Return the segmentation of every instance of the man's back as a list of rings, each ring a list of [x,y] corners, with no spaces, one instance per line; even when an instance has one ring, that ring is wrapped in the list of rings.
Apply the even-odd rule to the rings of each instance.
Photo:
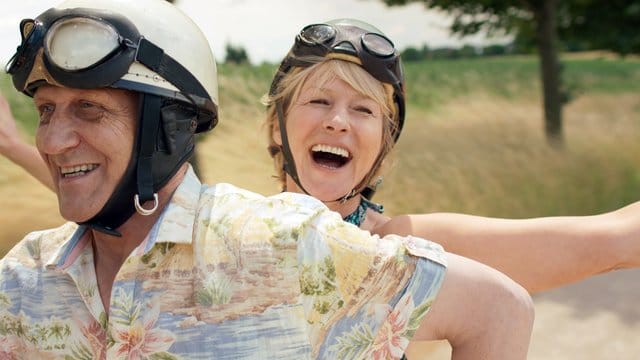
[[[162,355],[169,357],[233,359],[246,358],[302,358],[314,356],[333,358],[357,354],[364,356],[379,350],[373,345],[383,326],[403,325],[395,329],[398,337],[409,336],[414,329],[409,326],[424,315],[444,275],[444,267],[435,262],[421,261],[423,279],[430,287],[415,283],[400,297],[415,269],[416,259],[401,255],[393,240],[385,239],[384,246],[371,240],[367,234],[342,221],[337,214],[329,213],[321,203],[301,195],[283,194],[267,198],[224,184],[209,187],[201,185],[190,171],[176,192],[171,202],[149,235],[124,263],[114,282],[109,317],[105,313],[97,289],[91,242],[84,236],[85,228],[69,224],[55,230],[32,234],[3,260],[1,289],[4,300],[0,328],[11,342],[10,348],[25,354],[49,354],[57,356],[83,354],[93,358]],[[436,260],[440,253],[436,246],[430,250]],[[389,319],[397,319],[397,324],[387,324]]]

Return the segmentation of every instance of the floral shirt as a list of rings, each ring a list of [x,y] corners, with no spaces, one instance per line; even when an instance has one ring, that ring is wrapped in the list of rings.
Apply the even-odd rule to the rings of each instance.
[[[422,318],[428,310],[443,280],[445,269],[442,250],[438,245],[421,239],[392,236],[381,239],[347,223],[316,200],[303,195],[286,193],[265,197],[226,184],[202,185],[190,170],[147,237],[130,255],[117,274],[112,291],[109,314],[105,313],[96,282],[91,244],[84,227],[69,223],[55,229],[31,233],[0,261],[0,359],[290,359],[319,358],[324,359],[399,358]]]

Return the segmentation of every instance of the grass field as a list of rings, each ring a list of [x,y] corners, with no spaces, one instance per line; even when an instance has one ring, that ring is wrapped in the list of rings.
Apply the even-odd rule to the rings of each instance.
[[[413,63],[405,65],[409,105],[406,126],[376,199],[382,203],[389,214],[441,211],[452,211],[504,217],[521,217],[568,214],[590,214],[610,210],[640,199],[640,60],[590,56],[564,59],[564,79],[572,99],[564,109],[565,145],[561,150],[549,147],[544,138],[537,61],[530,57],[499,58]],[[221,65],[220,71],[220,126],[200,141],[198,150],[205,180],[210,183],[224,181],[267,194],[277,191],[261,125],[264,114],[258,98],[266,91],[275,67],[266,65],[255,67]],[[578,340],[556,345],[549,333],[560,327],[565,332],[577,331],[577,338],[593,339],[593,329],[611,325],[609,317],[602,321],[578,312],[580,301],[572,302],[574,291],[565,296],[554,292],[536,299],[550,310],[539,315],[530,359],[636,359],[640,349],[631,338],[620,345],[605,336],[588,346]],[[6,160],[0,158],[0,254],[4,252],[28,231],[52,226],[61,222],[53,195]],[[1,91],[8,95],[27,136],[33,133],[35,115],[26,97],[15,94],[5,76],[0,76]],[[639,332],[640,312],[613,314],[616,323],[607,329],[621,333],[634,329]],[[574,327],[556,324],[562,316],[577,320],[588,319]],[[590,286],[613,286],[614,279],[603,284]],[[626,301],[629,295],[616,293]],[[608,288],[595,288],[606,293]]]

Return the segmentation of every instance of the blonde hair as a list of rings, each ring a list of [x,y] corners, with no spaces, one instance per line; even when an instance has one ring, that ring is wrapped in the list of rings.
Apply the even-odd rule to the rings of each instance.
[[[337,78],[345,82],[362,95],[369,97],[379,104],[383,113],[382,145],[378,160],[374,165],[376,174],[370,176],[371,180],[380,170],[380,164],[391,150],[395,142],[394,135],[398,126],[396,106],[393,101],[393,86],[378,81],[359,65],[352,62],[336,59],[330,59],[319,57],[306,57],[303,61],[315,64],[305,68],[296,67],[284,75],[271,94],[263,96],[262,101],[267,107],[267,115],[265,125],[269,144],[268,149],[271,156],[274,160],[274,165],[277,179],[283,191],[285,187],[286,175],[284,169],[284,158],[280,147],[273,139],[274,130],[279,126],[276,103],[281,102],[285,120],[292,105],[299,96],[302,88],[308,78],[315,74],[320,74],[315,80],[319,88]]]

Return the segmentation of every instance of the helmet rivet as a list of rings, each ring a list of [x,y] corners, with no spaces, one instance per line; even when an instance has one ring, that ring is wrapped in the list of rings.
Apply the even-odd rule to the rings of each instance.
[[[153,78],[154,81],[159,82],[161,81],[161,77],[158,75],[154,75]]]

